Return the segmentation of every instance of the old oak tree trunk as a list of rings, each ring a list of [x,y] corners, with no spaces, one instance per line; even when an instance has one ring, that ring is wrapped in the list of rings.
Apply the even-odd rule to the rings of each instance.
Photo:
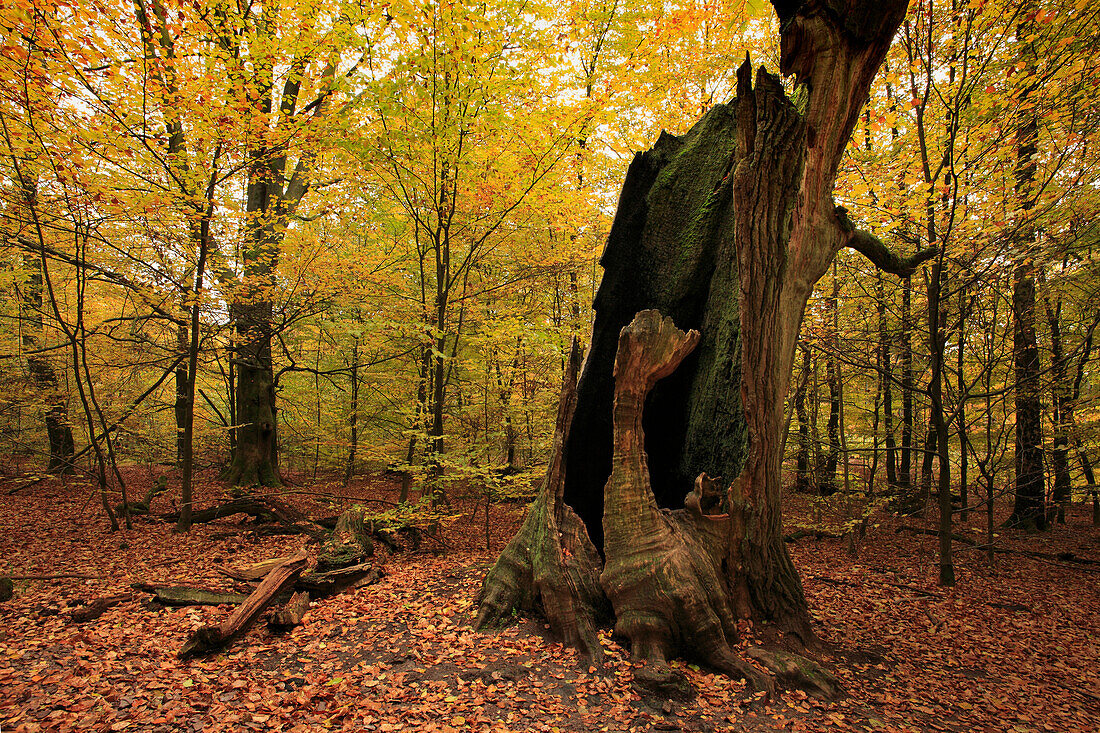
[[[874,76],[906,11],[906,0],[813,0],[775,4],[781,25],[781,71],[806,87],[807,101],[802,112],[786,97],[778,79],[746,62],[738,72],[737,98],[708,112],[683,138],[663,134],[652,150],[636,156],[629,169],[602,262],[605,272],[596,300],[591,347],[578,377],[575,363],[565,381],[548,481],[521,529],[485,578],[476,625],[483,628],[501,622],[516,609],[541,611],[561,638],[594,657],[601,653],[595,629],[613,613],[616,631],[629,639],[634,657],[648,661],[643,675],[670,694],[679,682],[664,660],[681,654],[770,689],[775,681],[732,653],[738,618],[770,623],[804,648],[816,645],[802,586],[782,538],[780,512],[781,426],[797,336],[808,294],[841,247],[854,247],[886,271],[904,275],[933,254],[926,251],[907,261],[894,256],[873,236],[856,228],[832,199],[836,170]],[[824,697],[837,694],[835,682],[806,658],[753,648],[748,654],[774,673],[781,684],[803,686]]]

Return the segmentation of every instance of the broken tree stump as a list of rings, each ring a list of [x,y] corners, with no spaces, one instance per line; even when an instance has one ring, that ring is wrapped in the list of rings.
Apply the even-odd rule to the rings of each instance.
[[[597,632],[599,625],[610,617],[610,605],[599,584],[600,557],[581,520],[569,505],[563,501],[568,440],[577,400],[577,384],[582,365],[579,341],[574,338],[561,392],[553,442],[552,458],[538,497],[532,505],[522,527],[487,575],[479,596],[479,610],[474,626],[479,629],[502,625],[517,610],[531,611],[542,610],[555,634],[593,659],[602,659],[602,650]]]
[[[264,580],[232,614],[222,624],[215,626],[203,626],[193,633],[179,653],[179,657],[183,659],[208,654],[225,648],[237,637],[247,631],[259,617],[274,601],[276,597],[293,585],[307,564],[308,558],[304,553],[288,560],[270,572]]]
[[[285,606],[274,613],[268,622],[268,627],[274,631],[286,631],[300,624],[309,607],[310,599],[310,594],[304,591],[296,591]]]
[[[366,511],[362,506],[356,505],[341,514],[331,535],[326,541],[318,557],[317,570],[321,572],[358,565],[375,553],[371,537],[372,531],[371,523],[366,516]]]

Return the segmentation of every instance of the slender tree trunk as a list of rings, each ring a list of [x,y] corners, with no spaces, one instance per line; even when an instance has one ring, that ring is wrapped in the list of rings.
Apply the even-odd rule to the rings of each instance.
[[[516,339],[516,349],[511,366],[511,374],[506,384],[501,371],[499,360],[494,360],[498,395],[503,417],[505,436],[504,446],[505,450],[505,473],[510,474],[517,470],[516,459],[516,440],[517,436],[510,408],[515,375],[519,369],[519,351],[522,345],[521,339]]]
[[[946,280],[945,271],[946,252],[942,249],[933,266],[928,288],[928,314],[930,357],[930,435],[929,446],[935,450],[939,464],[938,495],[939,518],[939,584],[947,586],[955,585],[955,579],[952,555],[952,516],[950,474],[950,463],[948,451],[948,429],[943,400],[944,366],[946,339],[944,328],[947,310],[942,307],[943,287]],[[925,463],[931,463],[932,452],[925,454]]]
[[[1014,508],[1008,522],[1010,526],[1043,531],[1047,526],[1041,408],[1040,362],[1035,327],[1036,297],[1033,251],[1035,232],[1030,213],[1034,206],[1033,193],[1036,171],[1038,124],[1035,110],[1028,107],[1034,88],[1036,50],[1029,38],[1032,31],[1034,14],[1025,12],[1017,30],[1017,41],[1021,47],[1026,85],[1021,94],[1016,133],[1017,160],[1015,174],[1015,189],[1018,200],[1017,253],[1013,267],[1013,357],[1015,376],[1015,402],[1016,418],[1015,463],[1016,475]],[[1034,9],[1034,2],[1029,2],[1028,7]]]
[[[967,429],[966,416],[967,387],[964,369],[965,362],[964,355],[966,344],[966,320],[970,309],[966,297],[966,290],[965,286],[960,289],[959,296],[959,311],[956,360],[958,405],[957,410],[957,421],[958,439],[960,450],[959,479],[961,510],[960,519],[965,523],[968,519],[969,488],[968,483],[968,453],[966,449],[966,433]]]
[[[1070,425],[1067,418],[1072,391],[1062,342],[1061,325],[1062,302],[1060,296],[1053,306],[1048,296],[1045,300],[1046,317],[1051,341],[1051,413],[1053,429],[1053,435],[1051,451],[1051,466],[1054,476],[1052,498],[1056,509],[1058,522],[1064,524],[1066,520],[1065,510],[1071,495],[1071,484],[1068,458]]]
[[[1074,413],[1074,409],[1080,397],[1082,385],[1086,374],[1086,367],[1090,358],[1095,330],[1100,324],[1100,314],[1097,314],[1087,330],[1076,367],[1076,372],[1068,400],[1063,406],[1062,420],[1069,427],[1072,439],[1076,446],[1078,458],[1081,465],[1092,500],[1092,523],[1094,527],[1100,527],[1100,487],[1097,486],[1092,463],[1084,447]]]
[[[900,459],[897,478],[899,487],[906,491],[911,486],[912,478],[913,444],[914,425],[913,398],[914,382],[912,340],[912,277],[905,277],[902,288],[901,341],[900,357],[902,369],[902,421]]]
[[[818,473],[819,489],[822,495],[830,495],[836,492],[836,476],[840,451],[840,432],[841,399],[839,351],[838,314],[839,281],[837,277],[836,263],[834,259],[832,270],[832,285],[831,294],[826,300],[826,317],[828,321],[828,356],[826,362],[826,384],[829,394],[829,414],[826,427],[828,446],[822,467]]]
[[[68,414],[68,403],[64,396],[57,373],[52,362],[45,355],[37,353],[43,348],[43,293],[42,272],[40,258],[28,252],[24,257],[23,263],[27,278],[23,285],[22,297],[20,302],[21,332],[21,345],[27,356],[27,368],[37,389],[44,397],[44,420],[49,448],[47,471],[51,473],[69,474],[75,470],[73,463],[75,450],[73,436]]]
[[[190,339],[188,351],[187,376],[184,395],[186,408],[184,413],[183,436],[183,454],[181,463],[182,483],[180,515],[175,529],[182,532],[189,531],[192,525],[194,469],[194,412],[199,353],[201,344],[200,329],[200,320],[205,269],[211,242],[210,224],[214,214],[214,204],[213,197],[218,175],[217,162],[220,152],[220,146],[214,156],[214,168],[211,174],[205,197],[206,204],[196,231],[193,232],[193,239],[197,252],[197,260],[194,283],[190,295]]]
[[[796,462],[796,479],[795,490],[804,493],[816,490],[811,465],[810,429],[805,402],[806,393],[811,371],[810,356],[810,349],[804,343],[801,347],[802,360],[801,375],[794,397],[794,405],[799,424],[798,429],[798,442]]]
[[[897,463],[897,446],[894,434],[892,350],[891,345],[892,337],[887,325],[885,296],[882,273],[877,273],[875,290],[878,312],[878,330],[880,350],[879,358],[880,362],[879,377],[882,400],[882,430],[884,438],[887,481],[890,486],[896,486],[898,482]]]
[[[1079,442],[1078,447],[1078,458],[1082,468],[1092,499],[1092,525],[1095,527],[1100,527],[1100,488],[1097,484],[1092,463],[1088,455]]]
[[[358,446],[359,379],[359,338],[357,334],[353,339],[352,361],[349,376],[351,392],[351,399],[349,409],[348,421],[350,433],[349,440],[349,451],[345,470],[344,485],[348,486],[355,472],[356,455]]]
[[[177,467],[182,467],[185,445],[184,437],[187,408],[187,364],[186,360],[179,363],[175,370],[175,393],[174,412],[176,431],[176,461]],[[176,329],[177,347],[180,354],[189,354],[190,348],[190,337],[187,325],[179,324]],[[185,317],[189,319],[190,309],[185,301],[182,311]]]
[[[447,301],[446,293],[441,291],[437,296],[435,325],[438,335],[434,344],[431,360],[430,422],[428,432],[430,488],[433,505],[446,502],[446,495],[439,480],[442,472],[442,458],[444,451],[444,403],[446,392],[446,362],[445,357],[446,341],[445,337]]]

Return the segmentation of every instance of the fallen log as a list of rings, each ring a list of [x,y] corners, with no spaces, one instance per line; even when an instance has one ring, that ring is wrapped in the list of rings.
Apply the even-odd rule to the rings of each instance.
[[[969,546],[974,549],[985,550],[992,549],[995,553],[1013,554],[1036,559],[1062,567],[1073,567],[1081,565],[1100,565],[1100,560],[1078,557],[1069,552],[1057,553],[1050,553],[1001,547],[993,547],[961,534],[951,533],[951,539]],[[895,531],[896,533],[907,532],[919,535],[940,536],[937,530],[907,525],[899,525]],[[1096,572],[1096,568],[1086,567],[1076,567],[1076,569]],[[1071,562],[1073,565],[1062,564]]]
[[[77,608],[69,614],[69,620],[74,623],[85,623],[97,619],[110,608],[123,602],[130,600],[132,596],[129,593],[120,595],[98,598],[83,606]]]
[[[274,631],[286,631],[301,623],[303,618],[309,607],[310,599],[310,594],[304,591],[297,591],[291,597],[286,606],[276,611],[268,621],[268,627]]]
[[[246,566],[231,568],[227,570],[219,568],[219,572],[233,579],[246,582],[253,582],[261,580],[273,569],[290,559],[289,557],[276,557]]]
[[[115,508],[116,512],[120,514],[127,512],[133,515],[145,515],[149,513],[152,501],[157,496],[167,490],[167,475],[161,475],[151,484],[143,498],[127,503],[118,504]]]
[[[192,634],[178,654],[181,659],[204,655],[224,649],[237,637],[247,631],[282,592],[293,586],[308,563],[308,555],[300,554],[288,560],[271,571],[264,580],[224,622],[216,626],[203,626]]]
[[[176,607],[195,605],[238,605],[247,600],[248,595],[240,593],[228,592],[189,586],[158,586],[146,583],[136,583],[132,586],[137,590],[154,594],[153,600],[164,605]]]
[[[320,572],[315,572],[304,575],[295,583],[296,590],[309,592],[312,598],[322,598],[335,595],[359,583],[371,584],[381,579],[384,575],[380,569],[373,567],[368,563],[363,563],[355,566]]]
[[[848,533],[836,533],[818,529],[810,529],[802,528],[784,536],[784,541],[788,543],[796,542],[807,537],[811,537],[817,540],[826,539],[840,539],[846,536]]]
[[[204,523],[241,514],[246,514],[261,522],[276,522],[294,533],[308,534],[318,539],[326,537],[327,533],[295,508],[272,497],[241,496],[220,505],[193,513],[193,523]],[[178,512],[159,515],[164,521],[176,521],[180,517]]]

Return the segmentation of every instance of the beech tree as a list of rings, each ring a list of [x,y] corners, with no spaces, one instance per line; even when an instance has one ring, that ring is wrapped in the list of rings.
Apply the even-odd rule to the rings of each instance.
[[[768,688],[773,684],[732,653],[738,617],[771,622],[807,647],[816,646],[804,592],[781,535],[780,479],[783,413],[799,329],[809,293],[842,247],[854,247],[886,271],[904,275],[936,252],[932,249],[902,260],[871,234],[857,228],[832,198],[837,168],[874,78],[907,8],[903,0],[812,0],[774,4],[781,27],[780,71],[804,87],[804,106],[795,107],[777,78],[745,61],[737,73],[737,99],[715,107],[682,138],[664,134],[652,150],[636,156],[626,178],[602,263],[606,273],[596,297],[591,348],[575,382],[567,376],[548,479],[527,520],[484,581],[477,624],[485,628],[519,608],[539,608],[562,638],[594,656],[600,653],[594,628],[607,610],[657,683],[679,683],[665,662],[672,655],[690,656]],[[758,649],[750,653],[787,682],[804,684],[828,696],[838,691],[835,682],[811,663]]]

